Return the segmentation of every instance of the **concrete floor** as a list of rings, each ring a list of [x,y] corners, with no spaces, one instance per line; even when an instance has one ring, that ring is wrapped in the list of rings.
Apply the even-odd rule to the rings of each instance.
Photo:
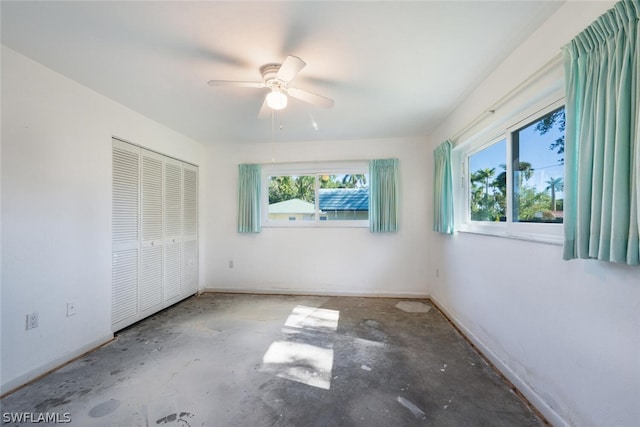
[[[20,412],[57,414],[60,420],[70,417],[72,426],[410,426],[540,426],[543,422],[519,399],[429,302],[376,298],[206,294],[188,299],[117,334],[116,340],[1,400],[3,414]],[[30,425],[10,422],[2,425]]]

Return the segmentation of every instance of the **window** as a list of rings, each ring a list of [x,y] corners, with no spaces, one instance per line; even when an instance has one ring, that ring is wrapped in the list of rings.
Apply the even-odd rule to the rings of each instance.
[[[564,106],[547,114],[512,133],[513,213],[513,221],[524,222],[539,222],[562,223],[564,162],[564,135],[565,117]]]
[[[561,101],[557,101],[544,108],[526,112],[524,119],[504,124],[502,132],[498,129],[496,138],[488,139],[478,138],[467,143],[462,153],[460,176],[462,176],[463,200],[458,200],[458,210],[465,213],[457,218],[459,230],[555,242],[560,242],[563,217],[564,141],[565,113]]]
[[[342,226],[368,227],[369,211],[369,179],[367,162],[334,162],[319,164],[268,165],[263,168],[263,197],[265,208],[263,226],[292,226],[296,227],[315,226],[331,227]]]

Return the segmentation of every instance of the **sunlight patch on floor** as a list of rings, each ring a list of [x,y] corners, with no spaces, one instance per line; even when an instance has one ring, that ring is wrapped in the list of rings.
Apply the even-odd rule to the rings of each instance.
[[[275,341],[268,349],[263,358],[263,367],[261,371],[274,374],[279,377],[324,389],[330,389],[332,366],[333,368],[333,349],[321,347],[303,343],[280,341]]]
[[[299,305],[292,310],[285,323],[285,326],[319,331],[330,331],[335,332],[337,329],[339,317],[339,311]]]
[[[339,317],[339,311],[299,305],[292,310],[284,324],[282,331],[285,335],[283,340],[274,341],[270,346],[263,357],[263,363],[261,371],[275,375],[282,378],[324,389],[330,389],[334,355],[333,348],[333,337],[328,335],[337,332]]]

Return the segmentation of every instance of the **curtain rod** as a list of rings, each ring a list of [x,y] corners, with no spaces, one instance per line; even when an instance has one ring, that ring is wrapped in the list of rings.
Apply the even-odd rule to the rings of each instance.
[[[484,111],[451,137],[450,140],[454,141],[483,120],[487,115],[494,114],[497,109],[514,96],[525,88],[532,82],[539,78],[551,69],[557,66],[561,61],[563,54],[559,53],[533,73],[526,79],[506,94]]]

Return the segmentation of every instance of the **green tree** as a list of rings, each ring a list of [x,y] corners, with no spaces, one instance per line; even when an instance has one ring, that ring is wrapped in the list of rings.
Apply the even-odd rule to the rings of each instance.
[[[271,204],[287,200],[294,198],[293,177],[289,176],[271,176],[269,182],[269,204]]]
[[[555,211],[557,210],[556,202],[556,192],[563,191],[564,187],[563,180],[561,177],[557,178],[550,177],[545,183],[548,184],[544,191],[551,191],[551,202],[552,210]]]
[[[315,176],[298,176],[295,180],[295,194],[294,198],[300,199],[314,204],[315,194]]]
[[[543,220],[549,216],[549,211],[548,207],[550,203],[550,198],[548,194],[544,192],[536,191],[535,187],[525,185],[521,190],[514,198],[514,202],[518,207],[516,221],[529,222],[534,221],[538,222]]]
[[[522,185],[523,181],[528,181],[533,175],[535,170],[529,162],[520,162],[519,160],[518,165],[518,175],[521,179],[520,178],[519,184]]]
[[[314,187],[315,185],[315,176],[271,176],[269,183],[269,204],[270,204],[293,199],[299,199],[313,203],[315,195]]]
[[[477,170],[471,174],[470,181],[471,181],[472,211],[472,219],[488,221],[495,220],[499,220],[502,215],[495,196],[495,191],[490,194],[490,188],[493,188],[493,181],[491,179],[495,173],[495,168],[486,168]]]
[[[481,182],[484,187],[484,196],[485,200],[488,200],[490,183],[491,183],[490,179],[492,178],[495,173],[495,168],[487,168],[483,169],[480,169],[473,173],[471,180],[474,181]]]
[[[523,162],[517,161],[517,167],[514,174],[514,181],[515,191],[516,193],[520,192],[522,188],[526,185],[528,180],[533,176],[535,170],[529,162]]]
[[[363,174],[348,174],[343,176],[342,183],[345,188],[354,188],[367,185],[366,176]]]
[[[507,165],[503,164],[498,165],[504,170],[498,174],[491,184],[492,186],[497,192],[494,191],[494,196],[500,212],[502,217],[506,212],[507,188],[507,179],[506,166]]]
[[[338,188],[341,186],[341,182],[337,179],[336,175],[320,175],[319,180],[320,188]]]
[[[506,183],[507,179],[506,174],[506,166],[507,165],[503,164],[498,165],[501,167],[503,171],[499,174],[497,176],[494,181],[493,180],[492,186],[498,189],[502,194],[506,195]]]

